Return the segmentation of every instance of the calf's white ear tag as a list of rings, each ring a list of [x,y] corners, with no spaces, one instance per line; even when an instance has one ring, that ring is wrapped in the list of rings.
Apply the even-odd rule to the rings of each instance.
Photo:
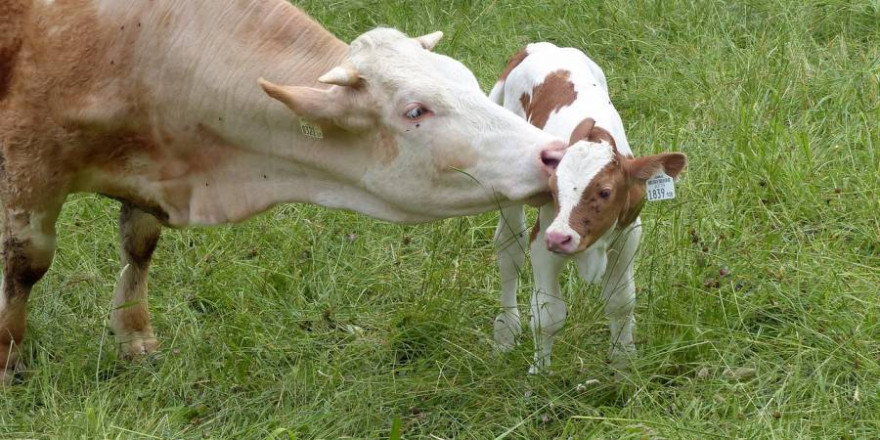
[[[299,119],[300,127],[302,133],[307,136],[312,138],[319,139],[323,139],[323,133],[319,125],[313,122],[309,121],[305,119]]]
[[[659,201],[673,199],[675,198],[675,192],[674,181],[672,177],[669,176],[662,170],[646,181],[646,195],[649,202]]]

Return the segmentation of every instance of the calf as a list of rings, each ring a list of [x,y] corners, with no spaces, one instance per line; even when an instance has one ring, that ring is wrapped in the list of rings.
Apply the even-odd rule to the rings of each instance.
[[[575,48],[561,48],[549,43],[535,43],[515,55],[490,94],[491,99],[553,135],[570,139],[570,146],[564,151],[545,153],[544,162],[558,165],[549,182],[555,201],[541,206],[538,221],[531,230],[530,239],[535,286],[531,301],[531,327],[536,345],[531,374],[548,368],[555,333],[563,326],[567,311],[558,280],[562,266],[571,259],[575,260],[581,278],[590,283],[603,283],[602,293],[611,334],[611,357],[618,360],[635,350],[633,339],[635,289],[633,273],[633,261],[641,235],[639,214],[645,198],[647,180],[661,171],[674,178],[684,167],[687,158],[681,153],[668,153],[634,159],[619,115],[611,102],[604,73],[590,58]],[[494,321],[494,339],[502,350],[512,347],[521,330],[516,294],[519,271],[524,261],[526,223],[522,205],[502,208],[495,238],[502,281],[501,300],[503,311]]]

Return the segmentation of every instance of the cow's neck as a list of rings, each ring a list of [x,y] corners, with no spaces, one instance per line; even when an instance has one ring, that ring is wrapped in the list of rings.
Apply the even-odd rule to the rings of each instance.
[[[303,201],[350,209],[398,220],[393,215],[397,208],[387,206],[364,189],[360,181],[375,152],[369,148],[369,139],[329,127],[323,127],[324,139],[314,139],[302,135],[299,119],[285,106],[267,96],[257,84],[259,76],[285,85],[317,86],[318,77],[345,59],[348,47],[303,13],[280,1],[238,2],[201,24],[188,23],[177,30],[181,35],[167,39],[168,46],[158,63],[161,67],[150,87],[156,90],[151,127],[183,138],[164,147],[185,158],[176,170],[164,164],[160,167],[172,178],[161,180],[160,206],[169,213],[169,222],[176,225],[222,223],[242,220],[277,203]],[[188,2],[179,11],[201,6]],[[193,10],[192,16],[206,16]],[[177,159],[168,162],[179,164]]]

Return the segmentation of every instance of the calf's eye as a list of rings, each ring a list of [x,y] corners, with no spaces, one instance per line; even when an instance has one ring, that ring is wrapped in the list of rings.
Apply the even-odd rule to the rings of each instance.
[[[611,193],[610,189],[605,188],[600,190],[599,195],[602,199],[607,199],[610,197]]]

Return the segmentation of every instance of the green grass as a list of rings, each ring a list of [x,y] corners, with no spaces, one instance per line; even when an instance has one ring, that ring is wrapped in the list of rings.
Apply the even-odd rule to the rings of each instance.
[[[639,355],[628,378],[615,378],[605,359],[608,338],[597,289],[584,287],[571,272],[563,279],[570,306],[569,322],[558,338],[552,375],[527,377],[531,340],[505,356],[492,355],[490,340],[498,287],[492,242],[496,213],[414,227],[394,226],[357,215],[307,206],[283,206],[236,227],[165,232],[155,257],[151,280],[151,308],[163,351],[153,362],[129,364],[117,358],[106,320],[118,265],[115,203],[95,196],[74,196],[59,221],[59,251],[52,269],[31,296],[26,381],[0,392],[0,438],[41,438],[453,438],[877,438],[880,434],[880,30],[880,3],[806,0],[725,2],[684,0],[587,2],[551,1],[398,2],[309,0],[301,6],[346,41],[377,25],[391,25],[412,34],[443,30],[448,34],[437,50],[463,60],[488,89],[513,52],[528,42],[543,40],[582,48],[603,66],[637,154],[681,150],[691,158],[676,201],[648,205],[643,214],[646,232],[637,266]],[[729,379],[725,369],[755,368],[755,377]],[[520,304],[525,304],[532,281],[525,272]]]

